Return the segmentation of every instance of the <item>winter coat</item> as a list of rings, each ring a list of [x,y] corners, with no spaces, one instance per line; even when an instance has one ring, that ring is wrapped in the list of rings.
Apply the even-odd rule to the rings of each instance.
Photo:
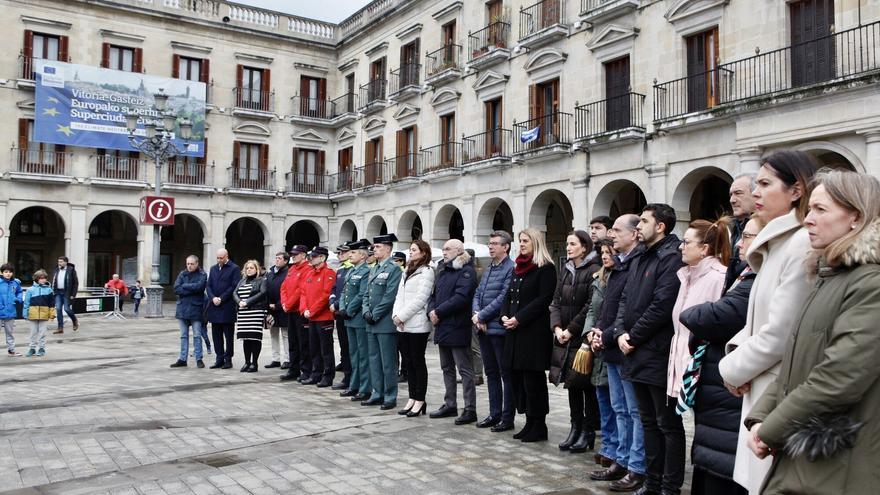
[[[13,319],[17,317],[17,310],[16,305],[23,303],[23,294],[20,279],[14,278],[8,280],[0,275],[0,319]]]
[[[682,311],[695,305],[718,300],[722,295],[726,274],[726,267],[714,255],[702,259],[697,265],[692,267],[688,266],[682,267],[677,273],[681,284],[672,314],[672,320],[674,331],[668,362],[666,392],[668,396],[677,398],[681,389],[683,375],[691,360],[691,353],[689,346],[691,334],[688,328],[680,322],[679,317]]]
[[[25,294],[23,302],[23,316],[27,319],[33,321],[47,321],[55,318],[55,311],[54,290],[48,282],[43,285],[34,285],[29,288]]]
[[[76,296],[78,292],[78,277],[75,269],[75,265],[71,263],[67,263],[66,268],[63,293],[72,298]],[[58,292],[57,284],[57,280],[60,270],[56,265],[52,278],[52,285],[53,291]]]
[[[732,248],[732,252],[731,259],[726,272],[724,291],[727,291],[737,279],[737,278],[748,265],[747,260],[740,260],[740,251],[737,245],[742,236],[743,231],[749,219],[750,218],[734,219],[732,224],[730,240]]]
[[[432,328],[426,309],[434,288],[435,274],[433,269],[428,266],[421,266],[408,277],[404,275],[401,279],[392,311],[392,317],[396,317],[404,323],[403,333],[429,333]]]
[[[396,327],[393,322],[391,314],[403,271],[388,257],[369,271],[367,288],[363,296],[362,309],[368,332],[373,333],[396,333]],[[367,321],[367,316],[373,319],[374,323]]]
[[[288,325],[288,316],[286,312],[282,310],[280,291],[289,269],[289,265],[285,265],[281,268],[273,267],[267,271],[266,277],[267,287],[267,300],[268,304],[274,304],[276,309],[268,311],[274,320],[273,327],[286,328]]]
[[[750,296],[746,326],[727,343],[727,354],[719,364],[720,373],[726,382],[737,387],[751,382],[750,391],[744,394],[742,412],[745,417],[765,390],[776,378],[783,353],[795,322],[796,308],[801,308],[810,288],[806,275],[805,260],[810,248],[808,235],[792,209],[790,213],[772,220],[761,231],[752,243],[748,253],[749,264],[757,274]],[[741,424],[734,479],[754,494],[758,493],[762,482],[771,464],[769,457],[761,460],[754,456],[746,445],[750,433]]]
[[[334,321],[334,316],[329,307],[329,302],[336,280],[336,272],[324,263],[316,268],[310,266],[308,270],[303,270],[301,282],[301,292],[299,312],[304,315],[307,309],[309,312],[309,321]]]
[[[128,287],[124,280],[120,279],[116,280],[111,279],[105,284],[105,288],[115,289],[121,298],[127,295],[129,291]]]
[[[630,343],[635,349],[623,359],[621,377],[631,381],[665,388],[671,341],[674,333],[672,314],[680,285],[677,272],[683,265],[679,249],[680,241],[674,234],[670,234],[645,250],[643,254],[633,260],[629,270],[628,277],[620,302],[614,332],[615,340],[624,333],[629,333]]]
[[[644,252],[644,246],[639,243],[622,262],[619,256],[615,257],[615,265],[608,279],[605,291],[605,298],[596,319],[594,327],[602,330],[603,359],[607,363],[622,365],[623,361],[623,355],[619,348],[613,332],[619,308],[620,300],[628,278],[629,267],[632,261]]]
[[[553,343],[553,336],[550,327],[549,305],[552,301],[556,283],[556,273],[554,265],[549,263],[521,275],[513,274],[501,315],[517,319],[518,327],[506,331],[503,354],[503,365],[514,370],[523,370],[544,371],[549,369]]]
[[[728,291],[716,301],[696,305],[682,311],[678,320],[692,332],[691,347],[692,352],[700,342],[708,344],[704,355],[693,408],[695,426],[691,452],[691,458],[694,465],[717,476],[732,480],[737,447],[739,427],[743,400],[729,393],[718,370],[718,363],[724,355],[725,344],[745,325],[750,292],[756,275],[750,269],[743,272]]]
[[[338,312],[340,310],[339,305],[341,298],[347,272],[354,266],[350,261],[345,261],[340,265],[336,271],[336,279],[329,300],[330,305],[334,306],[334,311]]]
[[[211,267],[207,282],[207,299],[206,320],[212,323],[229,324],[235,323],[237,316],[237,305],[233,299],[233,295],[241,277],[240,268],[230,260],[221,268],[218,263]],[[218,306],[213,303],[213,297],[218,297],[222,300]]]
[[[207,281],[207,276],[203,270],[200,268],[193,272],[182,270],[177,277],[172,290],[177,297],[175,313],[175,318],[187,320],[202,320],[205,306],[205,293]]]
[[[299,314],[301,293],[302,277],[305,272],[311,268],[307,261],[303,261],[297,264],[291,265],[290,264],[287,275],[282,283],[280,291],[280,297],[282,304],[282,309],[289,313],[294,313]]]
[[[820,261],[812,290],[802,304],[784,308],[795,314],[793,330],[787,340],[779,373],[747,415],[746,425],[762,422],[758,435],[768,446],[777,450],[761,493],[768,494],[794,493],[803,494],[853,494],[876,493],[880,486],[880,401],[880,335],[876,321],[880,313],[880,220],[875,219],[845,253],[840,266],[831,268]],[[811,460],[810,456],[825,449],[826,453]]]
[[[591,292],[591,297],[583,328],[584,335],[595,327],[596,318],[600,311],[604,301],[607,282],[603,284],[599,278],[599,272],[593,274],[593,280]],[[607,367],[604,358],[605,351],[594,353],[593,362],[593,369],[591,375],[591,382],[593,386],[608,386]],[[590,348],[589,342],[582,342],[581,347]]]
[[[561,352],[552,354],[555,358],[564,357],[560,360],[554,359],[551,363],[551,374],[556,370],[560,373],[560,380],[566,382],[566,386],[571,386],[571,365],[578,350],[583,340],[583,328],[590,301],[593,275],[599,269],[597,265],[584,260],[576,268],[572,261],[568,261],[559,273],[553,298],[549,307],[550,315],[550,329],[553,345],[561,349],[567,347],[567,352],[564,356]],[[565,344],[561,344],[555,337],[554,330],[557,326],[572,333],[571,339]]]
[[[266,310],[268,307],[268,283],[265,277],[257,276],[249,280],[251,283],[251,291],[248,297],[244,300],[246,303],[246,309],[261,310]],[[236,310],[240,309],[239,306],[242,300],[238,294],[238,289],[249,281],[247,277],[241,277],[239,280],[233,293],[233,298]]]
[[[340,309],[345,311],[346,327],[366,328],[366,323],[363,317],[362,307],[363,297],[367,290],[370,270],[366,262],[359,265],[355,266],[346,273],[346,277],[341,298]]]
[[[503,336],[507,333],[500,321],[500,312],[509,287],[515,263],[509,257],[505,257],[498,265],[492,264],[484,271],[472,302],[472,314],[476,313],[479,320],[487,325],[486,334],[494,336]]]
[[[427,313],[434,311],[439,320],[435,328],[434,343],[438,345],[451,346],[470,346],[472,339],[472,330],[471,307],[477,284],[476,274],[472,260],[468,252],[464,252],[449,262],[443,262],[438,266],[434,288],[427,306]]]

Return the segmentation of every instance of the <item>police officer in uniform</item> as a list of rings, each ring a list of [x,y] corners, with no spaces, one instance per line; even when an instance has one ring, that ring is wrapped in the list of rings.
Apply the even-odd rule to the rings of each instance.
[[[402,273],[401,269],[391,258],[393,244],[397,241],[396,235],[392,233],[387,235],[376,236],[373,240],[374,255],[377,261],[376,267],[370,272],[367,290],[363,299],[363,315],[366,322],[369,353],[369,364],[373,394],[369,400],[361,405],[381,405],[382,411],[397,408],[398,378],[398,361],[397,332],[391,314]]]
[[[351,397],[351,401],[365,401],[369,399],[371,394],[368,346],[366,328],[366,323],[363,317],[362,305],[363,297],[367,290],[370,269],[366,261],[370,244],[366,238],[348,243],[349,250],[349,260],[353,266],[346,271],[338,309],[339,315],[345,322],[345,329],[348,335],[349,354],[351,363],[351,372],[348,389],[339,394],[343,397]]]
[[[350,379],[352,371],[352,365],[350,357],[349,345],[349,341],[344,318],[340,314],[341,307],[340,303],[345,281],[346,274],[353,266],[349,259],[350,255],[350,243],[345,243],[338,246],[336,251],[340,264],[336,272],[336,281],[330,299],[330,309],[334,314],[335,326],[340,349],[340,361],[335,370],[343,372],[343,380],[338,384],[333,384],[332,389],[337,390],[349,390]]]

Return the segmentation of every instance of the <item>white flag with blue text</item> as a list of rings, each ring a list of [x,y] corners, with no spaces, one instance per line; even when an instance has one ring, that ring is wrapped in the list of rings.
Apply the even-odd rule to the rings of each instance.
[[[525,144],[537,140],[540,134],[541,125],[535,126],[537,127],[522,132],[520,137],[521,143]]]

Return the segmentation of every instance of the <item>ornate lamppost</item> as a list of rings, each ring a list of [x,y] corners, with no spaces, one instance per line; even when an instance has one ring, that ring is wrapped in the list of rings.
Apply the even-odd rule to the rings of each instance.
[[[173,143],[175,125],[179,126],[180,138],[187,142],[191,137],[192,129],[192,123],[184,118],[178,125],[176,115],[167,109],[168,95],[160,88],[158,93],[154,95],[153,113],[161,116],[162,120],[161,126],[157,126],[153,120],[148,120],[144,125],[144,137],[136,136],[135,132],[137,127],[139,115],[135,114],[126,114],[126,126],[129,133],[129,142],[133,147],[153,160],[155,164],[155,196],[161,196],[162,180],[162,167],[168,160],[186,152]],[[153,240],[152,267],[150,277],[150,285],[145,288],[146,294],[146,317],[158,318],[163,316],[162,305],[163,287],[159,284],[160,278],[159,270],[160,262],[161,225],[153,225]]]

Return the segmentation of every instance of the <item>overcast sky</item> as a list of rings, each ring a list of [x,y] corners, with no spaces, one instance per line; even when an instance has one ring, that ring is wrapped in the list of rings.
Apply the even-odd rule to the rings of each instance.
[[[315,19],[338,23],[362,7],[370,2],[370,0],[234,0],[238,3],[259,7]]]

